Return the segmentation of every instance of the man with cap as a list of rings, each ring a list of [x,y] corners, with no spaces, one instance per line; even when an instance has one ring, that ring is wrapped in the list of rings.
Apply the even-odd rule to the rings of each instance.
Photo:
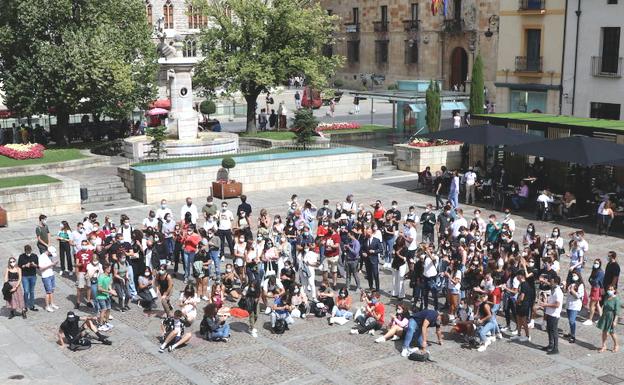
[[[111,345],[112,343],[108,338],[108,337],[100,333],[95,325],[95,317],[80,317],[71,311],[67,313],[66,319],[61,324],[58,331],[58,343],[62,348],[67,343],[70,350],[76,351],[81,346],[86,346],[81,342],[88,333],[87,329],[93,332],[97,337],[98,341],[105,345]],[[84,322],[80,326],[80,321]]]
[[[59,262],[57,258],[56,249],[54,246],[49,246],[46,251],[40,254],[38,258],[38,267],[40,272],[46,295],[45,296],[46,311],[51,312],[60,308],[54,303],[53,296],[55,288],[55,277],[53,269]]]

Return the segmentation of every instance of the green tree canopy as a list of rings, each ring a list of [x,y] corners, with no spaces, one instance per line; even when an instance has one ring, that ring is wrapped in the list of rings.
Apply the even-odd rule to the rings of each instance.
[[[156,54],[154,45],[151,40],[151,29],[147,22],[143,0],[0,0],[0,76],[8,107],[23,116],[47,112],[52,108],[57,117],[57,131],[53,133],[57,142],[65,142],[65,133],[70,113],[92,113],[98,116],[103,114],[116,119],[124,119],[135,107],[146,105],[155,95]]]
[[[471,84],[470,95],[470,114],[482,114],[484,111],[484,89],[483,66],[483,62],[479,53],[475,59],[473,64]]]
[[[261,93],[295,75],[305,75],[307,82],[317,88],[323,88],[338,66],[342,64],[344,58],[336,56],[330,58],[322,55],[323,45],[333,43],[337,18],[326,13],[315,0],[215,0],[206,4],[205,0],[195,2],[209,18],[211,27],[202,31],[201,42],[206,56],[196,67],[194,80],[195,84],[203,88],[205,93],[212,94],[219,87],[230,93],[240,91],[247,102],[247,132],[255,132],[255,106],[257,98]]]

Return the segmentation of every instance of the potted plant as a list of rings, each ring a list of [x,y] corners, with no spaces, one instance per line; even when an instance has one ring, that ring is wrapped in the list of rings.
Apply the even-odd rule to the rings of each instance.
[[[232,198],[240,196],[242,193],[242,183],[230,179],[230,169],[234,168],[236,164],[235,160],[232,157],[228,156],[223,158],[221,164],[222,168],[218,170],[217,177],[217,181],[212,182],[212,196],[222,199]]]

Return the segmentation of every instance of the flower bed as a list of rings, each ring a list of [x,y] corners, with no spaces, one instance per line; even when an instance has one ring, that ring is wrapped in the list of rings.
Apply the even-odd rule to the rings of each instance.
[[[408,143],[409,146],[416,147],[432,147],[436,146],[451,145],[460,144],[462,143],[458,141],[448,140],[432,139],[434,140],[421,139],[416,138],[412,142]]]
[[[322,123],[317,126],[316,131],[326,131],[347,130],[360,129],[361,125],[357,123],[349,122],[345,122],[347,123]]]
[[[19,160],[42,158],[44,155],[44,151],[45,149],[43,145],[35,143],[35,144],[27,143],[29,144],[8,144],[0,147],[0,155]]]

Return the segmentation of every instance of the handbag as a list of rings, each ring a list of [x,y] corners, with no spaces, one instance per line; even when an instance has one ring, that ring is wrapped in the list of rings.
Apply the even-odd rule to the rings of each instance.
[[[5,282],[2,288],[2,293],[5,301],[10,302],[12,298],[13,293],[11,292],[12,288],[11,284],[9,282]]]

